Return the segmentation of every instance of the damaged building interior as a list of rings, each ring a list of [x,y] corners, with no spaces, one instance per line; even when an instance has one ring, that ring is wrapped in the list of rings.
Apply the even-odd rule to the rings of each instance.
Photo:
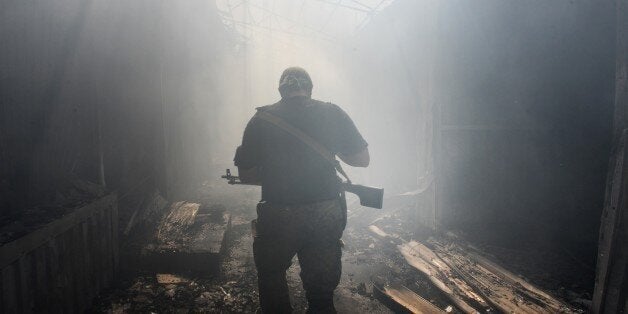
[[[233,157],[255,108],[279,101],[280,73],[290,65],[308,70],[313,84],[312,98],[333,102],[349,114],[368,143],[371,164],[365,168],[344,167],[356,183],[384,188],[382,209],[362,206],[356,196],[348,193],[342,253],[342,276],[333,298],[338,313],[628,313],[628,193],[628,147],[628,0],[183,0],[81,0],[35,1],[1,0],[0,7],[0,307],[1,313],[169,313],[174,312],[253,313],[261,311],[251,227],[260,197],[260,186],[227,184],[225,168],[237,173]],[[300,263],[295,257],[286,274],[293,310],[301,314],[309,308],[299,275]]]

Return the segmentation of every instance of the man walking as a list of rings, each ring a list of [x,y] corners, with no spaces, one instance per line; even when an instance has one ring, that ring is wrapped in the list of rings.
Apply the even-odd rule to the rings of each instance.
[[[235,162],[242,182],[262,185],[262,199],[257,207],[257,220],[253,222],[254,235],[253,252],[258,275],[260,305],[263,313],[288,313],[292,311],[286,279],[286,271],[291,264],[292,258],[297,255],[301,269],[301,276],[308,303],[308,313],[335,313],[333,294],[340,280],[341,270],[341,237],[346,224],[346,205],[341,193],[340,180],[333,165],[300,137],[262,118],[261,115],[269,115],[298,130],[349,165],[359,167],[367,167],[370,159],[367,144],[348,115],[336,105],[315,100],[311,98],[313,84],[308,73],[303,68],[293,67],[285,70],[281,75],[279,89],[282,99],[275,104],[258,108],[258,112],[249,122],[244,132],[242,144],[236,151]]]

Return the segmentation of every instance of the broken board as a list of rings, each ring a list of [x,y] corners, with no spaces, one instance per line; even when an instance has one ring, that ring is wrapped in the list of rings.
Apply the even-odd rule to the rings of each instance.
[[[508,272],[496,264],[477,254],[454,244],[446,246],[437,244],[434,253],[446,263],[494,307],[505,313],[570,313],[575,312],[565,304],[520,278]]]
[[[421,249],[415,241],[408,242],[395,235],[391,235],[375,225],[370,225],[369,229],[373,234],[382,239],[387,240],[391,243],[398,244],[397,248],[408,264],[425,275],[427,279],[464,313],[477,313],[491,307],[482,298],[475,293],[471,287],[462,280],[455,276],[446,264],[438,259],[433,253],[427,254],[428,248]],[[470,305],[472,302],[475,306]]]
[[[474,291],[474,289],[464,280],[460,278],[454,272],[446,263],[436,256],[433,252],[423,245],[415,241],[411,241],[398,246],[398,248],[401,254],[411,266],[418,270],[427,276],[431,283],[444,293],[459,309],[466,313],[477,313],[481,310],[484,311],[490,307],[484,299]],[[470,304],[472,303],[477,305],[475,307]]]
[[[396,286],[386,285],[382,287],[374,285],[374,293],[377,298],[390,308],[397,313],[429,314],[433,314],[446,313],[446,311],[442,310],[413,291],[402,285],[394,285]]]
[[[369,229],[375,235],[391,243],[395,243],[400,253],[410,265],[426,276],[430,282],[454,303],[461,310],[466,313],[475,313],[493,309],[506,313],[571,313],[575,311],[566,304],[555,298],[521,278],[509,272],[500,266],[484,257],[471,248],[451,242],[444,244],[433,239],[429,242],[433,249],[417,241],[405,241],[398,236],[389,234],[375,225],[371,225]]]
[[[153,241],[142,249],[140,260],[140,267],[148,271],[175,273],[189,272],[200,273],[214,273],[218,271],[221,258],[227,247],[231,221],[230,215],[221,206],[204,207],[200,204],[182,201],[173,203],[160,222],[154,234]]]

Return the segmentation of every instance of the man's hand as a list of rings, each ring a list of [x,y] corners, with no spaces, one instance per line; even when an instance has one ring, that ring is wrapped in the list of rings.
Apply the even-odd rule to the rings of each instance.
[[[238,167],[238,175],[242,183],[253,185],[261,185],[261,180],[259,176],[259,168],[257,167],[250,168],[246,169],[244,168]]]
[[[363,150],[357,153],[350,155],[346,155],[338,154],[338,156],[342,161],[351,166],[358,167],[366,167],[369,165],[370,161],[370,155],[367,147],[366,146]]]

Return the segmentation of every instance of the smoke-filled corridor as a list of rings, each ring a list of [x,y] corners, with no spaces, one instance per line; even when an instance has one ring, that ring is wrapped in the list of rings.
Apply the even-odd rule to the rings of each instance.
[[[300,207],[319,212],[323,181],[304,182],[331,170],[343,182],[333,187],[344,221],[338,256],[339,284],[331,286],[333,305],[338,313],[623,313],[627,311],[628,207],[625,197],[628,90],[628,0],[603,1],[269,0],[104,1],[97,0],[24,1],[0,0],[0,311],[7,313],[56,312],[138,313],[181,312],[239,313],[274,312],[263,302],[266,276],[263,269],[259,224],[267,210],[258,201],[298,213]],[[313,294],[323,275],[307,277],[311,267],[300,250],[287,269],[290,306],[295,313],[333,313],[329,309],[316,311]],[[308,217],[304,226],[280,239],[305,238],[304,244],[323,240],[330,222],[313,225]],[[326,119],[309,118],[302,113],[281,114],[295,96],[315,102]],[[256,127],[261,111],[300,119],[296,125]],[[235,155],[250,151],[249,137],[267,139],[277,132],[282,140],[257,142],[257,160]],[[298,78],[283,79],[290,66],[306,69],[309,91]],[[303,189],[315,197],[293,202],[272,201],[271,191],[289,200]],[[294,222],[272,216],[274,232]],[[325,264],[325,250],[319,250],[312,264]],[[261,181],[247,179],[249,169],[259,170]],[[268,162],[282,149],[288,150],[276,163]],[[336,157],[351,180],[337,172]],[[297,81],[294,95],[282,88]],[[331,166],[321,157],[331,153]]]

